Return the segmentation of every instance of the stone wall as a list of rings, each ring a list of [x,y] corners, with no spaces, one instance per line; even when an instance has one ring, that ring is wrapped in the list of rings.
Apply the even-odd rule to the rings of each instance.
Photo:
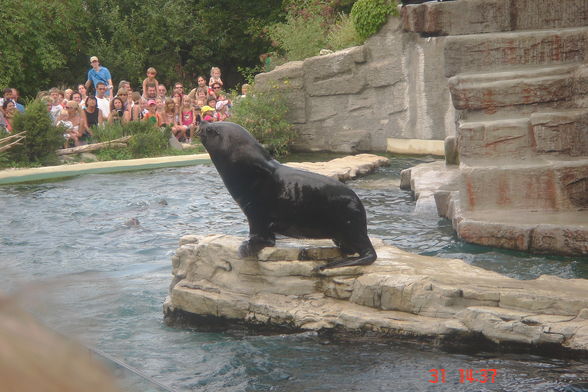
[[[455,132],[455,111],[451,102],[443,61],[444,37],[424,38],[418,34],[402,32],[400,18],[391,18],[383,28],[363,45],[328,54],[285,64],[270,72],[256,75],[256,88],[265,89],[277,86],[285,91],[288,97],[291,111],[290,118],[299,134],[294,149],[304,151],[333,151],[337,152],[386,151],[388,138],[441,140]]]
[[[449,89],[456,112],[456,148],[460,165],[457,180],[440,188],[435,197],[439,213],[451,219],[459,236],[467,242],[525,250],[574,255],[588,255],[588,0],[561,0],[556,2],[540,0],[460,0],[452,2],[431,2],[402,7],[403,29],[421,35],[444,34],[444,77],[448,78]],[[414,172],[417,177],[428,171],[420,169]],[[428,177],[443,177],[429,172]]]

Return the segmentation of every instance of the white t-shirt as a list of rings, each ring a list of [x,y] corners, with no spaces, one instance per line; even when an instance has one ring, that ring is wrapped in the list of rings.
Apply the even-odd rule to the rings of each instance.
[[[110,101],[107,97],[102,98],[96,97],[97,103],[97,107],[101,110],[102,114],[104,120],[108,119],[110,111]]]

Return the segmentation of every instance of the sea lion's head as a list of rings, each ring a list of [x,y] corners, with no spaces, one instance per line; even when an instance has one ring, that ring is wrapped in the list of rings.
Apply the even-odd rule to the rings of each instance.
[[[250,160],[255,158],[265,160],[271,159],[270,155],[245,128],[237,124],[230,122],[211,122],[202,121],[199,126],[198,136],[209,154],[214,161],[220,159],[236,163],[246,158]]]

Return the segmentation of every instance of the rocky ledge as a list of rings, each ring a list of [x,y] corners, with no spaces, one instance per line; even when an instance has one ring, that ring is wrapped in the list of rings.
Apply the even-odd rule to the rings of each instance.
[[[256,258],[240,259],[236,251],[243,238],[223,235],[205,236],[184,236],[172,260],[173,278],[169,295],[164,304],[165,320],[170,324],[189,321],[197,324],[222,323],[294,331],[313,331],[386,337],[417,337],[439,344],[463,346],[464,342],[479,347],[484,343],[559,355],[588,356],[588,280],[545,276],[529,281],[518,280],[469,265],[461,260],[422,256],[406,252],[377,240],[373,241],[379,257],[373,265],[365,267],[349,267],[315,272],[315,268],[341,255],[330,241],[280,239],[274,248],[265,248]]]
[[[293,162],[285,163],[285,165],[295,168],[313,172],[344,182],[370,173],[380,166],[385,166],[389,164],[388,158],[372,154],[359,154],[337,158],[324,162]]]

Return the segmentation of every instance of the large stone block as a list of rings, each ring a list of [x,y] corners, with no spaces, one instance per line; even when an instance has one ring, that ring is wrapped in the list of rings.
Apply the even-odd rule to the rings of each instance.
[[[477,122],[459,122],[457,136],[457,144],[459,151],[459,156],[462,161],[467,163],[468,161],[486,157],[520,157],[528,155],[532,152],[529,128],[529,120],[524,118],[495,121]]]
[[[361,73],[358,65],[366,62],[365,46],[359,46],[336,52],[328,55],[308,58],[304,62],[303,69],[307,94],[311,96],[322,96],[346,94],[354,94],[360,92],[366,85],[366,76],[364,72]]]
[[[555,225],[544,224],[546,225],[540,225],[533,231],[531,241],[531,247],[533,251],[549,253],[555,252],[559,254],[570,255],[588,255],[588,228],[585,226],[573,226],[571,225],[563,227]]]
[[[475,34],[510,30],[510,25],[509,21],[510,17],[509,2],[502,0],[470,0],[466,1],[441,3],[433,2],[427,2],[422,4],[405,6],[401,8],[401,14],[404,30],[429,35],[448,35]]]
[[[551,0],[468,0],[457,2],[427,2],[423,4],[406,6],[401,8],[401,13],[404,30],[431,35],[458,35],[520,30],[535,30],[555,28],[580,27],[588,25],[588,9],[585,0],[561,0],[556,3]]]
[[[404,79],[404,76],[400,57],[395,57],[390,57],[385,60],[371,62],[367,65],[363,67],[368,85],[372,88],[392,85]]]
[[[512,30],[522,30],[559,28],[574,27],[582,27],[588,25],[588,6],[585,0],[559,0],[556,4],[551,0],[518,0],[514,1],[510,1],[510,22]]]
[[[555,154],[564,154],[568,156],[588,156],[588,111],[575,110],[575,111],[540,113],[535,113],[531,115],[530,122],[533,134],[535,149],[536,153]]]
[[[462,219],[457,226],[457,235],[465,241],[486,246],[494,246],[498,247],[525,251],[529,250],[530,240],[531,225],[509,225],[497,222],[485,221],[477,221],[469,219]]]
[[[573,72],[576,67],[559,66],[561,67],[546,67],[504,72],[458,75],[449,79],[449,88],[455,108],[461,110],[484,110],[490,114],[494,113],[498,107],[534,104],[570,100],[573,96]]]
[[[577,160],[573,161],[561,160],[539,160],[526,163],[495,165],[485,161],[485,166],[471,167],[461,165],[462,181],[460,188],[462,207],[470,211],[491,209],[495,208],[508,209],[558,211],[574,210],[588,206],[588,198],[585,192],[588,187],[588,160]]]
[[[263,91],[274,87],[292,89],[299,89],[303,88],[304,79],[303,78],[303,61],[292,61],[277,67],[270,72],[257,74],[255,77],[255,84],[257,89]]]
[[[445,75],[449,77],[465,72],[490,71],[505,69],[513,66],[534,65],[553,65],[571,63],[582,63],[586,61],[588,49],[588,27],[555,30],[545,30],[518,32],[492,33],[480,35],[454,36],[447,37],[445,48]]]

